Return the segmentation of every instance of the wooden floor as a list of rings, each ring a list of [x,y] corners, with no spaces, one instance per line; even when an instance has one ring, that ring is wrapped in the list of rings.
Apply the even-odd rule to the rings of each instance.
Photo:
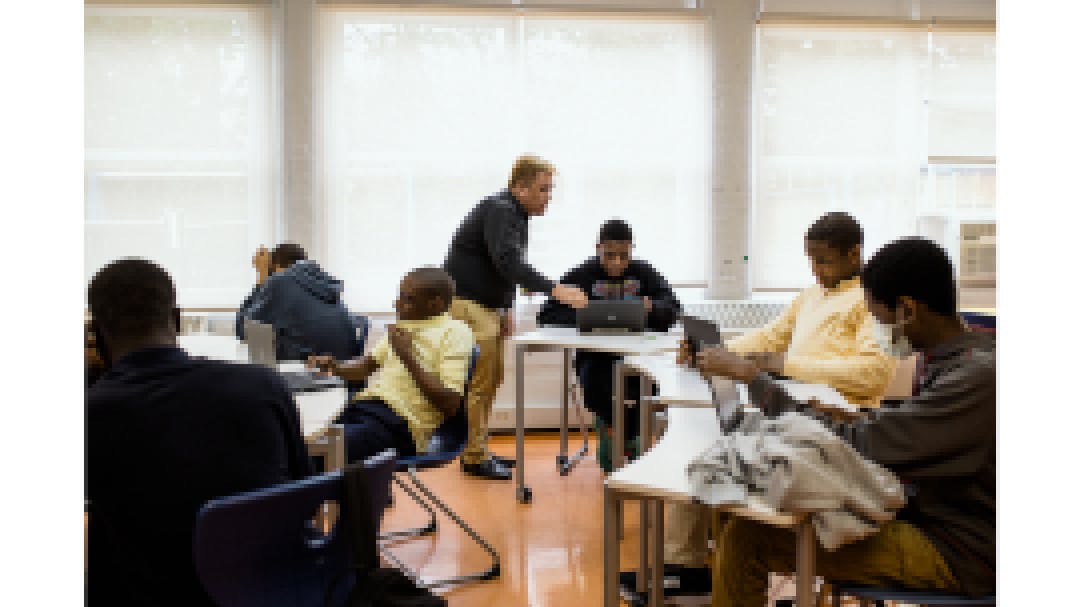
[[[526,481],[533,490],[533,503],[521,506],[515,499],[513,482],[480,480],[464,475],[456,462],[444,468],[420,473],[428,485],[495,547],[502,559],[502,576],[499,580],[468,583],[443,593],[451,607],[498,605],[531,607],[597,605],[602,604],[603,473],[595,461],[595,441],[589,441],[593,451],[565,478],[558,475],[554,460],[559,448],[558,434],[537,434],[526,438]],[[396,548],[395,553],[409,565],[420,566],[424,575],[442,576],[479,570],[486,567],[486,553],[455,527],[441,522],[437,536],[413,540]],[[424,513],[397,490],[394,509],[388,512],[383,525],[385,530],[424,523]],[[626,538],[622,543],[624,569],[637,563],[637,506],[629,504],[626,511]],[[492,437],[491,449],[500,455],[514,456],[513,436]],[[579,439],[570,445],[581,445]]]

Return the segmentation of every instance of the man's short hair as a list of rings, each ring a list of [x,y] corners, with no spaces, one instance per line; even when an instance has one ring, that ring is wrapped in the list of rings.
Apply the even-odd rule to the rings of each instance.
[[[295,262],[308,259],[305,250],[298,244],[285,242],[275,247],[271,253],[271,264],[276,267],[285,268],[291,267]]]
[[[451,276],[442,268],[431,266],[424,266],[411,271],[405,276],[412,278],[416,284],[417,291],[427,299],[432,299],[436,297],[442,297],[444,302],[449,305],[455,293],[455,284]]]
[[[846,252],[863,243],[863,231],[857,220],[846,212],[829,212],[818,219],[806,230],[805,239],[811,241],[825,242],[830,249]]]
[[[907,296],[924,304],[938,314],[951,317],[956,315],[956,286],[953,266],[946,251],[932,241],[919,237],[907,237],[888,243],[875,253],[863,269],[862,281],[864,289],[875,300],[894,309],[900,296]]]
[[[543,173],[555,174],[555,167],[551,163],[533,155],[526,154],[518,157],[513,166],[509,180],[508,186],[512,188],[519,185],[526,186],[532,183],[538,174]]]
[[[597,241],[601,243],[609,241],[633,241],[631,226],[623,220],[619,219],[612,219],[605,222],[601,227]]]
[[[111,334],[127,337],[139,337],[164,329],[175,328],[176,295],[172,278],[166,270],[151,261],[135,258],[125,258],[110,263],[96,273],[89,284],[88,299],[91,314],[95,322]]]

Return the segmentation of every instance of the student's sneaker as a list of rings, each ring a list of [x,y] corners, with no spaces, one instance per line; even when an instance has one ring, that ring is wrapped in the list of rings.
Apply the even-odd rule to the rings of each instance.
[[[698,568],[668,564],[664,566],[664,599],[683,599],[697,597],[707,597],[711,595],[711,571],[707,568]],[[619,573],[619,588],[620,594],[625,601],[632,605],[647,605],[649,588],[644,592],[636,591],[637,571],[629,571]],[[684,600],[678,600],[679,604],[689,604]]]
[[[597,439],[597,445],[596,458],[599,465],[605,473],[610,473],[613,469],[611,451],[611,447],[612,439],[607,426],[598,416],[595,420],[595,428]]]

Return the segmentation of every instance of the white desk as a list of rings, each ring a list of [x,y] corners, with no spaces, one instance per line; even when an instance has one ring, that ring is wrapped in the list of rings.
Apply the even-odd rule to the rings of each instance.
[[[587,434],[583,447],[571,457],[567,455],[569,372],[571,351],[586,350],[628,355],[643,354],[678,349],[678,335],[648,333],[640,334],[581,334],[574,328],[548,327],[510,338],[515,356],[515,380],[516,470],[517,486],[516,495],[519,503],[529,503],[532,499],[531,489],[525,485],[524,428],[524,362],[526,352],[553,351],[562,351],[562,364],[560,400],[560,453],[555,459],[561,475],[565,475],[587,451]],[[614,412],[617,431],[621,429],[624,401],[622,397],[622,385],[616,377],[615,385],[616,393]],[[615,449],[615,453],[621,453],[621,449]]]
[[[611,474],[605,481],[604,550],[604,607],[616,607],[618,603],[618,573],[620,569],[618,541],[621,524],[621,501],[627,498],[642,500],[642,515],[639,590],[645,587],[646,570],[651,574],[652,589],[663,588],[663,529],[665,501],[691,501],[689,482],[685,470],[688,463],[714,444],[722,433],[715,411],[711,406],[712,396],[707,382],[693,371],[678,368],[671,356],[628,357],[622,364],[639,372],[650,374],[657,383],[659,394],[653,401],[668,405],[668,427],[661,439],[639,458]],[[815,538],[808,518],[776,511],[759,500],[751,500],[748,504],[724,507],[724,511],[771,525],[795,528],[797,548],[796,555],[797,607],[810,607],[813,603]],[[649,595],[651,605],[659,607],[663,600],[662,593],[653,591]],[[733,386],[729,384],[718,388],[729,389]],[[643,423],[643,438],[647,429]]]
[[[343,410],[347,397],[347,391],[345,387],[298,393],[293,395],[300,417],[302,431],[307,440],[311,454],[324,456],[327,471],[343,467],[345,463],[343,429],[332,424],[333,419]],[[178,344],[191,355],[236,362],[248,362],[246,344],[232,336],[200,334],[178,336]],[[303,362],[286,362],[279,364],[279,370],[285,371],[303,368]]]

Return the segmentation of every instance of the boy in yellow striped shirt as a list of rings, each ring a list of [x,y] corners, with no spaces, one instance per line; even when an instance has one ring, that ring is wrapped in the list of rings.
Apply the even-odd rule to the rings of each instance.
[[[876,406],[895,372],[894,360],[880,349],[874,337],[873,318],[866,305],[861,280],[863,232],[859,223],[847,213],[831,212],[817,219],[805,233],[805,251],[817,284],[802,291],[782,314],[767,325],[726,342],[726,349],[754,360],[762,370],[808,383],[826,384],[841,392],[850,402],[863,406]],[[707,534],[710,521],[707,508],[694,505],[673,505],[669,511],[665,537],[665,592],[667,596],[710,594],[711,580],[705,565],[708,559]],[[636,581],[631,574],[623,574],[621,584],[632,588]],[[688,357],[684,347],[679,359]]]

